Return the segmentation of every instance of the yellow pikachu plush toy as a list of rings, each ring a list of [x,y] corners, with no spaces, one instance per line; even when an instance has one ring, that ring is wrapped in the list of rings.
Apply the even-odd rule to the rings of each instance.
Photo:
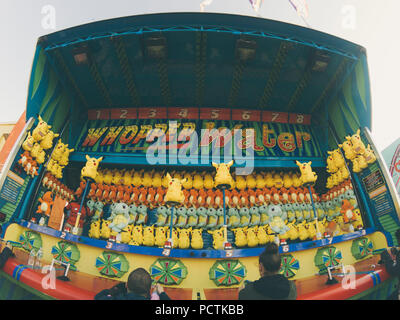
[[[51,127],[51,125],[48,125],[39,115],[39,122],[35,129],[33,130],[32,135],[32,136],[36,142],[39,142],[44,139],[48,132]]]
[[[216,168],[216,174],[214,184],[216,187],[220,185],[228,185],[231,187],[233,184],[233,180],[229,170],[232,165],[233,165],[234,161],[232,159],[228,164],[223,163],[217,164],[213,162],[212,161],[212,165]]]
[[[185,181],[185,179],[181,180],[175,178],[171,178],[171,177],[168,172],[166,176],[168,180],[168,188],[164,198],[165,203],[166,202],[170,202],[183,203],[185,199],[184,193],[183,193],[182,189],[182,185]]]
[[[307,163],[301,163],[298,161],[296,161],[296,163],[299,167],[301,174],[301,178],[302,184],[315,183],[316,179],[317,181],[317,176],[315,172],[313,172],[311,166],[312,162],[311,161]]]
[[[86,164],[81,170],[81,178],[87,177],[92,179],[95,180],[98,173],[97,172],[99,164],[103,159],[103,157],[97,158],[99,159],[88,157],[90,156],[86,155],[86,160],[87,160]]]

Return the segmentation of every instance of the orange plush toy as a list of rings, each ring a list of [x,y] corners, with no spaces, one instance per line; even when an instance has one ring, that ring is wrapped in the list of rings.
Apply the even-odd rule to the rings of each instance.
[[[36,212],[42,215],[44,215],[48,217],[50,216],[51,209],[54,202],[53,201],[52,196],[52,192],[48,191],[49,192],[44,193],[43,197],[38,199],[38,200],[40,203]],[[39,224],[43,225],[42,224],[44,223],[43,216],[41,217]]]
[[[116,202],[117,192],[117,187],[113,185],[111,186],[110,187],[110,191],[108,195],[108,199],[111,203]]]
[[[233,191],[232,189],[231,195],[231,199],[232,207],[238,207],[239,205],[240,200],[240,196],[239,192],[235,189]]]
[[[198,203],[197,202],[198,197],[198,193],[196,189],[190,189],[189,202],[191,206],[197,207]]]
[[[81,196],[86,186],[86,182],[85,181],[81,181],[80,184],[80,185],[76,191],[75,194],[78,198]]]
[[[164,205],[164,201],[163,201],[165,193],[165,189],[161,186],[157,188],[155,198],[155,203],[158,203],[160,207],[161,206]]]
[[[130,201],[131,195],[133,191],[133,187],[130,185],[128,186],[124,186],[124,190],[123,201],[125,203],[130,204]]]
[[[97,189],[97,185],[96,183],[92,183],[90,186],[90,190],[88,196],[90,199],[94,199],[95,197],[95,196]]]
[[[244,207],[248,207],[249,205],[249,199],[248,199],[249,197],[248,192],[244,190],[241,190],[239,194],[240,195],[240,199],[239,204],[241,208]]]
[[[298,198],[298,194],[296,188],[292,187],[290,187],[289,190],[289,198],[291,203],[297,203]]]
[[[95,197],[98,201],[102,201],[103,197],[102,199],[104,189],[104,185],[101,183],[100,182],[97,186],[97,189],[95,193]]]
[[[138,202],[141,204],[146,205],[147,203],[147,189],[146,187],[142,187],[139,189],[140,193],[138,198]]]
[[[249,202],[251,206],[255,206],[257,202],[257,197],[256,192],[252,189],[248,189],[249,198]]]
[[[118,202],[122,202],[124,197],[125,189],[123,185],[117,185],[117,192],[116,199]]]
[[[281,196],[278,190],[274,187],[272,187],[271,190],[271,196],[272,196],[271,200],[275,205],[280,204],[282,199],[281,200]]]
[[[206,206],[209,207],[213,207],[215,202],[214,203],[215,195],[215,194],[212,189],[208,189],[207,191],[206,202]]]
[[[357,217],[353,210],[354,210],[354,206],[351,204],[349,200],[345,199],[342,201],[341,211],[340,211],[343,216],[343,219],[344,223],[348,223],[353,222],[357,220]]]
[[[271,190],[268,188],[264,188],[263,190],[265,201],[266,205],[267,204],[271,203],[272,196],[271,195]]]
[[[148,190],[147,199],[146,198],[148,205],[149,205],[151,209],[155,207],[155,200],[156,190],[154,188],[150,187]]]
[[[109,186],[105,184],[103,187],[102,200],[102,201],[109,202],[108,199],[109,201],[110,186]]]
[[[202,188],[200,191],[199,189],[198,196],[198,206],[203,207],[207,204],[206,203],[207,194]]]
[[[264,190],[262,189],[257,189],[256,192],[256,201],[257,205],[264,205],[266,203],[264,194]]]
[[[282,203],[285,204],[289,203],[290,199],[289,196],[289,192],[287,188],[283,187],[279,190],[281,201],[282,199]]]
[[[214,202],[214,206],[215,208],[219,208],[223,206],[223,192],[222,194],[221,190],[217,189],[214,194],[215,194]]]

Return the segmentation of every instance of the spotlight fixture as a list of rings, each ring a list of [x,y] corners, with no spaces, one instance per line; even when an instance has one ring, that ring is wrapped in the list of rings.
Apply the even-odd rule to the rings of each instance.
[[[239,59],[243,61],[247,61],[253,58],[254,58],[256,50],[257,45],[256,41],[252,40],[242,39],[238,39],[236,43],[236,54]]]
[[[75,62],[77,65],[86,64],[88,60],[88,50],[87,46],[82,46],[78,47],[75,47],[73,50],[73,54]]]
[[[157,59],[165,58],[166,56],[166,41],[165,37],[159,36],[153,36],[155,37],[150,37],[146,39],[146,48],[148,56]]]
[[[311,70],[315,72],[325,72],[329,64],[330,60],[330,56],[326,53],[319,50],[316,50],[314,54],[313,61],[312,60]]]

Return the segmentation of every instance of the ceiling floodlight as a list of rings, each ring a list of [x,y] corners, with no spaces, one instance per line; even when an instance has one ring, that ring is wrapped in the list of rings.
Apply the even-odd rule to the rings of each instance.
[[[73,50],[73,54],[75,62],[77,65],[86,64],[88,60],[88,50],[86,46],[82,46],[78,47],[75,47]]]
[[[330,60],[330,56],[326,53],[319,50],[315,51],[315,52],[311,67],[312,71],[317,72],[325,72],[329,64]]]
[[[252,59],[255,55],[257,45],[256,41],[243,39],[238,39],[236,43],[236,52],[237,56],[240,60],[245,61]]]
[[[156,59],[165,58],[166,56],[166,40],[165,38],[161,36],[156,36],[158,37],[150,37],[146,39],[146,44],[147,54],[151,57]]]

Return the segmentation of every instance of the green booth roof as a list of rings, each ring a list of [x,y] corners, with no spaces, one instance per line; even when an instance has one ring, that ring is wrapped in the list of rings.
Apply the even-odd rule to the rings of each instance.
[[[348,41],[318,31],[289,24],[265,19],[237,15],[206,13],[165,13],[125,17],[97,22],[75,27],[44,36],[39,39],[34,61],[27,104],[27,117],[43,114],[54,101],[53,95],[59,85],[72,97],[79,112],[92,108],[108,108],[162,106],[176,106],[217,107],[282,111],[314,114],[319,112],[336,96],[357,65],[361,65],[364,70],[362,79],[367,95],[366,110],[355,107],[357,124],[370,127],[369,82],[364,48]]]

